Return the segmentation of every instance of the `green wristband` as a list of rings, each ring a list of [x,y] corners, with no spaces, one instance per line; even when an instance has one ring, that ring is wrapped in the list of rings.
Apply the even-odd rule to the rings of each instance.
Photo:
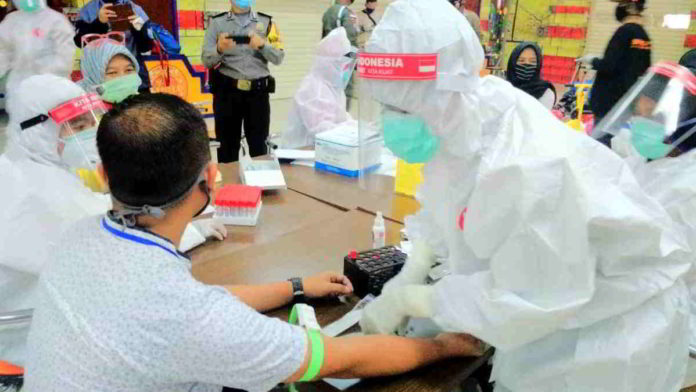
[[[299,382],[308,382],[314,380],[319,374],[323,365],[324,359],[324,347],[323,338],[319,330],[310,329],[307,331],[311,344],[311,356],[309,365],[304,375],[300,378]]]
[[[311,355],[308,367],[304,375],[300,378],[299,382],[309,382],[316,378],[319,374],[323,365],[325,352],[324,351],[324,347],[323,338],[320,331],[315,329],[307,329],[307,333],[311,344]],[[298,305],[294,305],[291,311],[288,321],[291,324],[297,325],[298,321]]]

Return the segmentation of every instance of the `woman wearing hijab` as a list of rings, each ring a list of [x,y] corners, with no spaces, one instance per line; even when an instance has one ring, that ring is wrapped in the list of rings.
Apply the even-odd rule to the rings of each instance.
[[[551,110],[556,102],[556,91],[554,85],[540,78],[542,66],[542,53],[540,47],[534,43],[530,42],[523,42],[515,48],[510,57],[507,70],[507,78],[510,83],[517,88],[524,91],[537,99],[546,107]]]
[[[139,75],[140,67],[134,55],[124,46],[108,40],[103,40],[94,44],[90,44],[84,48],[83,57],[81,61],[81,68],[83,79],[78,83],[87,91],[97,91],[107,103],[117,103],[132,95],[137,94],[142,81]]]
[[[149,76],[143,62],[142,55],[151,50],[153,43],[152,39],[148,36],[146,24],[149,20],[148,16],[142,8],[131,0],[92,0],[81,9],[77,21],[75,22],[76,34],[74,39],[76,46],[81,47],[82,41],[82,37],[89,34],[104,34],[111,31],[111,26],[108,19],[117,15],[111,8],[115,5],[130,5],[134,14],[129,18],[131,26],[125,33],[126,43],[126,47],[136,58],[140,69],[139,74],[143,82],[141,89],[146,89],[150,87]]]

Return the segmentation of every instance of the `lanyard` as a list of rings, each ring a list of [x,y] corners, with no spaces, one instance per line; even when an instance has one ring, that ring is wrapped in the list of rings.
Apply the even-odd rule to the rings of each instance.
[[[106,220],[108,218],[102,218],[102,227],[113,235],[129,241],[134,242],[148,246],[152,246],[157,247],[169,253],[178,258],[181,257],[179,254],[164,246],[153,241],[131,234],[116,229],[107,225]]]

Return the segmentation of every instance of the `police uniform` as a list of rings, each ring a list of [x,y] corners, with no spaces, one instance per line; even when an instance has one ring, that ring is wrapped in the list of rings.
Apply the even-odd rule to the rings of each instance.
[[[275,92],[275,82],[269,72],[268,61],[279,66],[283,61],[284,53],[279,35],[270,15],[252,11],[242,14],[226,12],[212,17],[205,35],[202,56],[203,63],[210,71],[210,82],[213,95],[213,104],[216,134],[221,144],[218,153],[219,162],[237,162],[243,125],[251,156],[266,155],[266,141],[269,135],[270,119],[270,109],[269,94]],[[227,33],[231,36],[240,36],[247,37],[253,31],[267,42],[260,50],[255,50],[246,44],[241,44],[221,54],[217,50],[217,36],[222,33]]]
[[[358,40],[357,17],[353,11],[348,6],[337,4],[331,6],[324,14],[322,20],[322,38],[326,37],[332,30],[338,27],[344,27],[346,31],[349,40],[352,46],[357,47],[358,45]]]

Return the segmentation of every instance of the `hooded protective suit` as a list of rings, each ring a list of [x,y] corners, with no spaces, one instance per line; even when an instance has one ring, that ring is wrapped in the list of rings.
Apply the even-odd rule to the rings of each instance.
[[[478,77],[484,54],[475,34],[463,17],[447,3],[424,0],[398,0],[392,3],[365,48],[368,53],[438,53],[438,80],[413,82],[369,81],[369,91],[379,102],[422,118],[440,142],[440,148],[423,170],[424,178],[418,197],[423,209],[406,223],[410,239],[426,242],[440,256],[445,258],[450,274],[431,286],[423,285],[428,257],[412,257],[399,275],[385,287],[382,295],[365,309],[361,326],[368,331],[392,332],[407,316],[430,317],[444,330],[469,333],[497,347],[493,373],[498,391],[577,391],[636,392],[679,391],[686,370],[688,337],[688,293],[682,278],[690,268],[689,245],[662,207],[643,192],[628,167],[618,156],[586,136],[570,131],[536,100],[497,77]]]
[[[53,247],[64,228],[74,222],[87,216],[103,213],[111,207],[110,197],[94,193],[84,186],[79,179],[64,167],[58,152],[59,132],[57,125],[51,120],[20,131],[19,123],[51,110],[60,104],[84,94],[84,90],[66,79],[51,75],[37,75],[29,78],[20,84],[18,92],[15,96],[15,113],[8,129],[13,136],[6,153],[0,156],[0,187],[6,191],[0,193],[0,202],[4,206],[0,211],[0,313],[5,312],[33,308],[34,300],[33,296],[39,273],[50,259]],[[10,330],[0,330],[0,359],[21,365],[24,358],[24,347],[28,326]]]
[[[12,116],[12,95],[16,92],[21,81],[32,75],[49,73],[64,77],[68,77],[72,71],[75,51],[76,47],[73,42],[74,30],[72,26],[65,16],[47,7],[44,0],[36,0],[39,4],[39,9],[33,12],[19,11],[8,14],[0,25],[0,76],[9,72],[6,89],[8,113]],[[16,7],[20,1],[14,0]]]
[[[316,134],[335,128],[338,124],[349,122],[357,124],[346,110],[346,101],[345,88],[347,82],[344,78],[346,72],[345,67],[350,65],[354,61],[345,56],[353,50],[344,28],[340,27],[331,31],[325,38],[320,41],[312,69],[309,75],[305,77],[294,97],[293,106],[289,115],[288,124],[288,129],[284,132],[282,144],[284,148],[297,148],[314,144],[314,139]],[[347,72],[350,78],[351,67]]]

